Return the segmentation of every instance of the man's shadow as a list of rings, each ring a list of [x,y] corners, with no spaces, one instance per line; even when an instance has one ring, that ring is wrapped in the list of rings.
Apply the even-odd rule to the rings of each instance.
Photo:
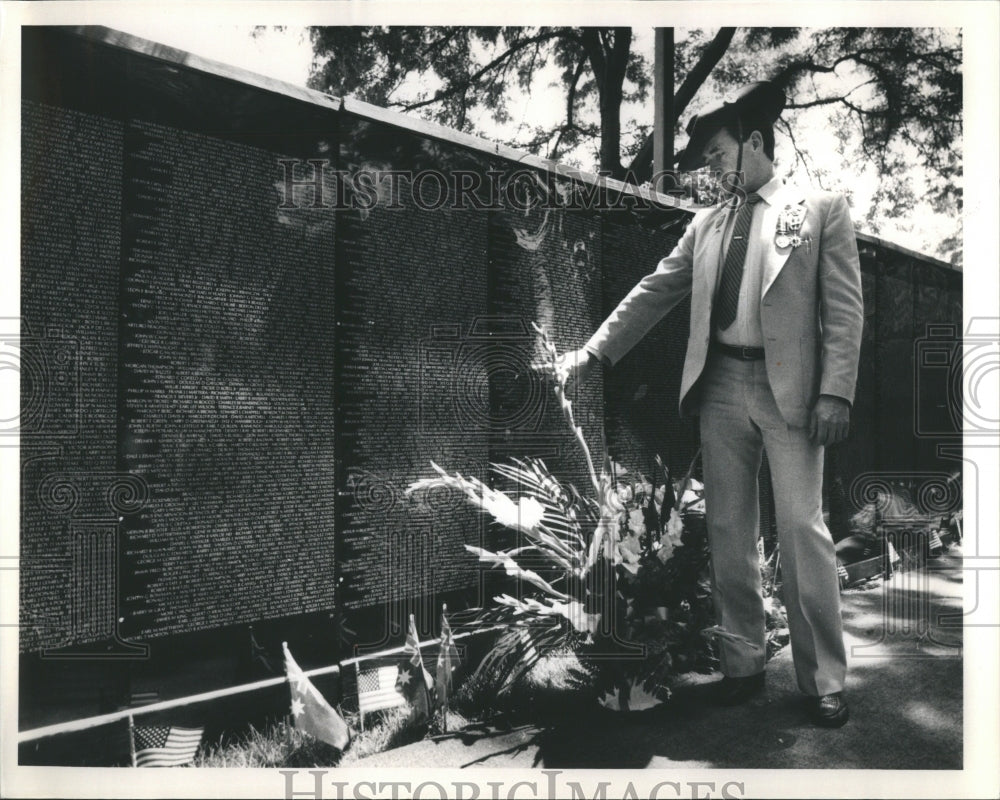
[[[559,708],[542,709],[532,724],[508,728],[501,724],[477,726],[450,735],[470,746],[491,739],[508,736],[512,731],[521,732],[524,738],[468,761],[463,767],[487,767],[499,765],[501,761],[533,748],[536,752],[531,767],[571,769],[644,769],[655,759],[713,768],[728,766],[767,766],[773,759],[771,751],[791,747],[797,740],[796,728],[806,725],[792,692],[755,700],[740,709],[721,709],[711,703],[711,684],[697,684],[676,689],[669,701],[648,710],[625,713],[606,709],[595,703],[576,701]],[[776,734],[767,745],[757,741],[748,753],[745,743],[755,725],[764,725]]]

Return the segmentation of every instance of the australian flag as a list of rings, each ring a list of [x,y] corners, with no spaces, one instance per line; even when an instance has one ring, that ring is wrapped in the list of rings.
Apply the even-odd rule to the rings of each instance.
[[[399,666],[396,688],[409,702],[417,719],[428,719],[431,711],[431,691],[434,685],[432,677],[423,666],[414,617],[411,613],[409,617],[409,626],[404,649],[404,657]]]

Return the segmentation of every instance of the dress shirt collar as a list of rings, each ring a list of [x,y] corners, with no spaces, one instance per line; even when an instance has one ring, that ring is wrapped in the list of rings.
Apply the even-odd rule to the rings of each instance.
[[[784,182],[782,178],[775,176],[756,191],[761,198],[770,205],[773,197],[784,186]]]
[[[781,177],[775,176],[759,188],[756,192],[766,204],[772,205],[775,196],[780,192],[788,188],[784,181]],[[735,193],[720,199],[718,207],[723,209],[727,209],[730,214],[741,205],[741,196]],[[744,195],[749,193],[744,189]]]

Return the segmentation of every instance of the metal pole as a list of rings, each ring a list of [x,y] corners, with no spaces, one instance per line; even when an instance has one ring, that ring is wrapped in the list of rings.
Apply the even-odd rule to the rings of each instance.
[[[451,641],[444,642],[444,631],[442,630],[440,638],[441,642],[441,646],[445,648],[446,652],[445,658],[439,658],[438,670],[443,668],[449,671],[444,678],[439,681],[443,689],[442,708],[442,729],[444,733],[448,733],[448,695],[451,682],[451,661],[450,654],[447,650],[451,645]],[[442,622],[446,621],[447,605],[442,603]]]
[[[653,189],[659,191],[671,188],[672,182],[664,179],[664,173],[673,171],[674,140],[673,131],[674,65],[674,28],[661,28],[655,28],[654,89],[654,120]]]
[[[134,723],[133,716],[130,714],[128,718],[129,744],[130,748],[131,763],[132,767],[137,767],[137,763],[134,733]]]

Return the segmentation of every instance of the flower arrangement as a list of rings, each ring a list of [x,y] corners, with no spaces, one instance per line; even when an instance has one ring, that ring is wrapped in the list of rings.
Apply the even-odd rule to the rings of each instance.
[[[476,672],[495,674],[498,693],[508,689],[547,654],[570,650],[593,675],[601,704],[618,710],[636,710],[660,703],[669,695],[671,678],[689,670],[709,671],[716,663],[710,639],[720,635],[754,645],[713,625],[702,485],[693,478],[694,461],[683,479],[674,483],[660,458],[651,477],[632,475],[605,456],[599,473],[566,394],[567,371],[547,333],[536,325],[543,357],[534,367],[551,381],[560,408],[585,458],[590,484],[588,494],[558,480],[539,458],[512,459],[510,463],[490,465],[495,476],[517,487],[509,493],[492,488],[476,478],[450,473],[431,462],[437,476],[411,483],[407,495],[448,486],[496,522],[518,534],[517,546],[495,550],[465,545],[483,563],[504,570],[512,589],[495,597],[493,606],[480,611],[481,622],[500,624],[504,631]]]

